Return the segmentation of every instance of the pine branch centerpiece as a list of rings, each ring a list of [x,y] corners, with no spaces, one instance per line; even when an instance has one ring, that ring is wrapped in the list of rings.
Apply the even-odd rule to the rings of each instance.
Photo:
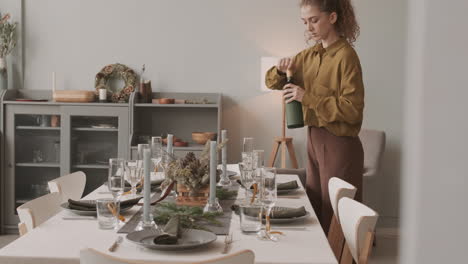
[[[197,158],[193,152],[188,152],[184,158],[177,159],[173,157],[173,161],[170,162],[165,170],[166,178],[161,187],[169,186],[172,182],[177,182],[177,197],[176,202],[179,204],[194,206],[204,206],[206,203],[209,196],[209,183],[210,179],[209,175],[210,153],[210,143],[209,140],[206,144],[204,149],[199,158]],[[218,144],[217,153],[224,147],[227,142],[227,140]],[[218,182],[222,171],[218,169],[216,173]]]

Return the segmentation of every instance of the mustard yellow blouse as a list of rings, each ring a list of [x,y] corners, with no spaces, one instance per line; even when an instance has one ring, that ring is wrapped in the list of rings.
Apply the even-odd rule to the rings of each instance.
[[[305,125],[317,127],[323,127],[335,135],[340,136],[357,136],[362,125],[364,104],[364,87],[362,79],[362,71],[359,59],[357,54],[353,48],[345,39],[341,38],[328,47],[324,49],[320,43],[297,54],[293,59],[294,68],[293,83],[305,89],[305,93],[302,101]],[[286,83],[286,75],[278,71],[276,67],[272,67],[266,74],[266,86],[272,89],[281,90]]]

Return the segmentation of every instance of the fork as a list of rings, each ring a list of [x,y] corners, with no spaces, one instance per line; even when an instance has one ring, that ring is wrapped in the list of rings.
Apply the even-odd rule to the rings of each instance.
[[[223,254],[227,254],[229,252],[230,246],[233,242],[233,234],[231,233],[229,234],[225,237],[224,243],[224,247],[222,253]]]
[[[117,248],[120,243],[122,243],[123,239],[122,236],[119,236],[111,246],[108,250],[111,252],[114,252]]]

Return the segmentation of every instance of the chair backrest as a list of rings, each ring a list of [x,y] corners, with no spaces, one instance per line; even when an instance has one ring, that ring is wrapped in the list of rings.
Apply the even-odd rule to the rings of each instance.
[[[51,193],[56,192],[62,194],[63,199],[63,203],[69,199],[77,200],[81,199],[86,183],[86,175],[82,171],[78,171],[67,175],[65,175],[48,182],[49,189]]]
[[[26,230],[29,231],[38,226],[56,214],[61,211],[60,205],[62,202],[62,198],[61,194],[57,193],[50,193],[27,202],[16,209],[21,223],[22,223],[26,226]]]
[[[341,179],[336,177],[332,177],[329,181],[328,185],[329,191],[329,195],[333,211],[338,220],[339,220],[338,203],[341,198],[346,197],[353,199],[354,199],[355,195],[357,191],[357,188],[351,184]]]
[[[379,173],[381,161],[385,149],[386,141],[386,135],[384,131],[373,130],[367,129],[362,129],[359,134],[359,137],[362,143],[364,151],[364,176],[374,176]]]
[[[332,217],[329,230],[327,237],[332,250],[337,260],[340,260],[345,240],[341,225],[340,225],[339,221],[338,206],[338,202],[341,198],[346,197],[353,199],[357,191],[356,187],[343,180],[339,178],[334,177],[329,180],[328,186],[329,190],[329,195],[334,214]]]
[[[118,258],[111,256],[90,248],[87,248],[80,251],[80,264],[144,264],[156,264],[159,262],[145,261],[134,261],[123,259]],[[196,264],[235,264],[239,263],[246,264],[254,264],[254,260],[255,258],[254,253],[250,250],[244,250],[233,254],[218,258],[206,261],[200,262],[196,262]]]
[[[373,210],[361,203],[346,197],[340,200],[338,204],[338,209],[340,216],[340,221],[346,241],[341,262],[342,263],[350,263],[348,259],[345,258],[345,250],[349,250],[350,254],[357,264],[366,264],[371,251],[375,228],[378,218],[378,214]]]

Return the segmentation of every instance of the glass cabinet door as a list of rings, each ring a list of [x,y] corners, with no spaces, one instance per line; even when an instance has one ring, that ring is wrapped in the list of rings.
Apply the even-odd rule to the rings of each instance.
[[[35,198],[49,193],[47,182],[60,176],[60,143],[61,136],[60,119],[60,115],[46,114],[15,114],[14,118],[15,122],[15,137],[14,141],[15,165],[15,207]]]
[[[118,157],[118,138],[119,124],[117,116],[71,116],[71,150],[70,155],[72,171],[83,171],[87,176],[87,182],[84,193],[84,196],[101,185],[107,180],[108,166],[108,162],[110,158]]]

